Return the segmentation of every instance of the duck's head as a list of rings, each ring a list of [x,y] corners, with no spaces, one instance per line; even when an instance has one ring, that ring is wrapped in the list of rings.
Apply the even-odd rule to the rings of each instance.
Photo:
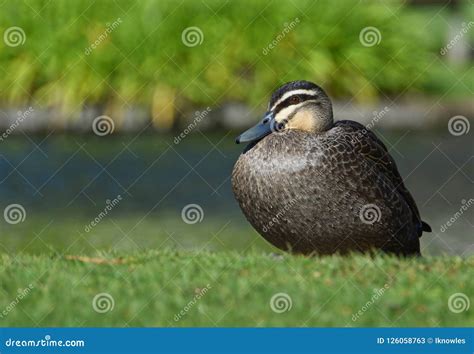
[[[266,113],[264,117],[258,124],[244,132],[236,139],[236,143],[255,142],[272,133],[281,132],[287,130],[300,130],[315,133],[326,131],[332,127],[333,123],[332,103],[326,93],[317,85],[311,82],[301,80],[287,83],[280,87],[273,93]]]

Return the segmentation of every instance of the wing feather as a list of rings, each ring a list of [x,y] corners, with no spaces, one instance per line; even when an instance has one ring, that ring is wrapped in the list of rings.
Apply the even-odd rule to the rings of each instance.
[[[395,187],[393,192],[398,192],[403,198],[409,207],[412,213],[414,222],[419,227],[418,235],[420,237],[423,231],[431,232],[430,226],[421,220],[420,214],[414,199],[404,184],[402,177],[401,177],[395,162],[389,153],[388,150],[381,140],[371,131],[361,124],[354,121],[346,120],[335,122],[335,126],[345,130],[348,141],[358,153],[362,155],[366,159],[373,162],[373,166],[386,176],[392,182]]]

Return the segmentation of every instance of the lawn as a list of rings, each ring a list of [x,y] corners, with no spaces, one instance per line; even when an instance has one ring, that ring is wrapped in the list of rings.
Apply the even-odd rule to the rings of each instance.
[[[385,256],[365,256],[310,258],[287,255],[266,254],[258,251],[239,252],[186,252],[149,250],[138,252],[132,255],[104,253],[93,256],[61,255],[53,252],[49,255],[7,254],[0,255],[0,326],[7,326],[446,326],[473,326],[474,311],[465,307],[474,291],[474,258],[444,257],[428,257],[417,259],[401,259]]]

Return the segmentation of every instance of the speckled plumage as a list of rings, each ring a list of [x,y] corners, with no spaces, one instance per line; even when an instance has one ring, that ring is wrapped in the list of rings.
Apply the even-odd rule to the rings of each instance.
[[[352,251],[368,251],[377,249],[402,255],[420,254],[419,238],[423,230],[429,230],[429,226],[421,221],[415,202],[404,185],[394,161],[381,141],[361,124],[351,121],[339,121],[326,131],[316,133],[296,130],[286,130],[270,134],[247,148],[241,155],[235,165],[232,175],[232,185],[235,196],[246,218],[264,238],[278,248],[304,254],[321,254],[346,253]]]

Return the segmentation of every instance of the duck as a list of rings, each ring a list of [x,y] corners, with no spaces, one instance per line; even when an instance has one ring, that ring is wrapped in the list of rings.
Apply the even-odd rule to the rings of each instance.
[[[322,255],[381,252],[405,256],[421,256],[419,239],[423,232],[431,232],[431,227],[421,219],[415,200],[405,186],[396,164],[383,142],[367,127],[355,121],[348,120],[334,121],[331,99],[321,87],[309,81],[299,80],[286,83],[274,91],[271,96],[267,111],[259,122],[236,138],[236,144],[247,144],[235,163],[231,177],[233,193],[247,220],[259,234],[275,247],[293,253],[307,255]]]

